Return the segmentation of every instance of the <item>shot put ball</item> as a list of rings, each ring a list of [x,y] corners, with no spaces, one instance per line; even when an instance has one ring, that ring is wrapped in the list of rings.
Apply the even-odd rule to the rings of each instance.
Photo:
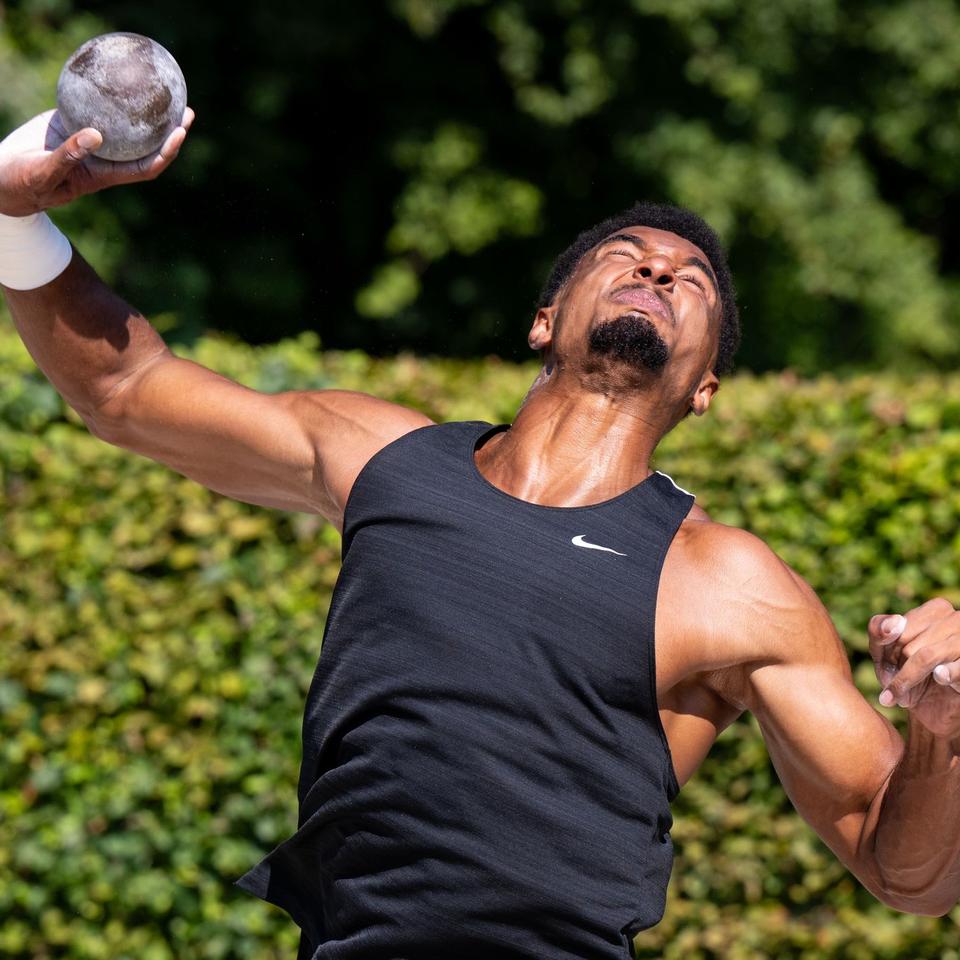
[[[93,127],[103,135],[103,143],[94,155],[107,160],[124,161],[139,159],[157,150],[182,119],[186,103],[186,83],[180,67],[168,51],[150,38],[135,33],[115,32],[95,37],[80,46],[67,60],[60,74],[57,89],[58,109],[68,135],[86,127]]]

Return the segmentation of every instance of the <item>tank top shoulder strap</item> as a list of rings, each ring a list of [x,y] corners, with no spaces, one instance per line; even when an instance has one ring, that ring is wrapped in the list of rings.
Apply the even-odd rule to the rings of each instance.
[[[442,483],[444,477],[469,474],[474,468],[470,456],[466,454],[486,432],[497,429],[486,421],[457,421],[440,424],[432,424],[412,430],[387,444],[373,455],[359,472],[347,501],[344,517],[344,550],[349,543],[350,531],[364,505],[371,499],[380,499],[390,489],[396,490],[410,484],[422,485],[425,481]]]
[[[681,487],[667,474],[656,469],[646,481],[635,489],[639,492],[652,497],[663,507],[664,511],[677,518],[677,524],[687,516],[696,499],[694,494]]]

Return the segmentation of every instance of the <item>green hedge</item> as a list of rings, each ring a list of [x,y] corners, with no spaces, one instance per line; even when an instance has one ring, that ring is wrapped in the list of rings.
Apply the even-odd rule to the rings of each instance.
[[[107,446],[88,435],[39,374],[7,326],[0,338],[0,752],[0,956],[14,958],[291,958],[297,934],[286,915],[235,890],[230,882],[294,826],[301,714],[338,565],[339,537],[314,517],[266,511],[221,498],[151,462]],[[933,376],[910,380],[887,374],[848,380],[738,377],[725,384],[709,417],[686,421],[665,443],[657,464],[695,492],[714,518],[756,531],[816,586],[853,652],[857,680],[872,698],[878,691],[865,655],[864,625],[871,612],[906,608],[938,592],[960,601],[960,379]],[[725,733],[699,776],[685,787],[677,804],[677,860],[665,922],[637,940],[641,956],[673,958],[960,958],[960,938],[953,921],[899,915],[875,903],[792,812],[779,787],[753,723],[744,719]],[[491,361],[375,360],[354,352],[320,356],[314,338],[258,349],[208,338],[191,356],[264,391],[337,386],[367,390],[446,419],[510,419],[536,370]]]

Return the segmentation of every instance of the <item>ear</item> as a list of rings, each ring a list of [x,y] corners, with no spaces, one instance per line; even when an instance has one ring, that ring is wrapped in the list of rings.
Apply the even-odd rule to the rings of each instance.
[[[719,388],[719,381],[712,370],[708,370],[703,376],[690,401],[690,410],[697,416],[701,416],[707,412],[713,397]]]
[[[540,307],[536,314],[528,336],[528,343],[531,349],[542,352],[548,350],[552,346],[557,309],[554,304],[547,307]]]

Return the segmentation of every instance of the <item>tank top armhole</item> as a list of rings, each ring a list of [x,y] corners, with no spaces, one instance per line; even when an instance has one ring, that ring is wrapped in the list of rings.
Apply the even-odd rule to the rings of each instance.
[[[663,747],[667,782],[668,800],[672,803],[681,790],[668,740],[662,721],[657,689],[656,638],[656,602],[654,608],[654,619],[649,640],[649,650],[650,668],[648,672],[648,678],[650,702],[654,704],[654,709],[656,729]],[[695,502],[695,496],[677,485],[669,476],[658,471],[656,472],[671,484],[670,492],[686,501],[686,509],[678,509],[674,522],[674,529],[664,543],[658,559],[655,598],[659,596],[659,587],[666,555],[680,525],[689,513]]]
[[[395,445],[407,439],[414,433],[439,426],[433,423],[417,427],[400,435],[387,443],[372,454],[360,469],[352,485],[345,504],[344,510],[343,535],[345,548],[350,522],[351,507],[355,499],[356,494],[367,474],[371,472],[377,461],[381,458]]]
[[[448,428],[453,426],[464,427],[464,423],[454,422],[445,424],[432,423],[417,427],[391,440],[373,454],[360,469],[352,485],[344,508],[342,534],[342,555],[346,553],[349,543],[349,536],[351,508],[356,498],[356,494],[380,460],[386,456],[393,448],[417,434],[427,430]],[[481,425],[481,421],[471,421],[470,424]]]

